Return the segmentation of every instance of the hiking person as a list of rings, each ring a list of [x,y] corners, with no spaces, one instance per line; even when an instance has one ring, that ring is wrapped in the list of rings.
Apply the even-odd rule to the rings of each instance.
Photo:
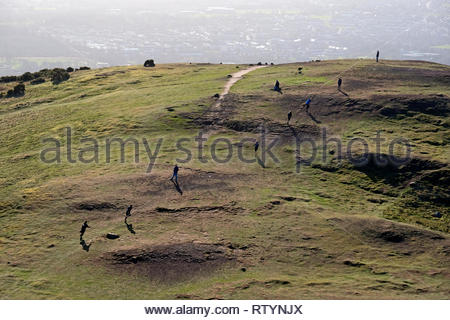
[[[259,147],[259,143],[257,140],[254,146],[255,153],[258,151]]]
[[[376,56],[376,61],[378,64],[379,60],[380,53],[378,49]]]
[[[309,111],[310,104],[312,100],[311,98],[308,98],[306,102],[305,101],[306,110]]]
[[[131,204],[127,209],[125,217],[125,223],[127,223],[127,218],[131,216],[131,211],[133,207]]]
[[[288,115],[288,119],[287,123],[289,126],[289,123],[292,117],[292,111],[289,111]]]
[[[133,207],[131,204],[127,209],[126,213],[126,217],[130,217],[131,215],[131,211]]]
[[[87,228],[90,228],[87,223],[87,221],[85,221],[82,226],[80,232],[80,239],[82,238]]]
[[[179,167],[176,165],[178,164],[176,164],[173,170],[173,174],[171,178],[169,179],[173,182],[175,178],[176,185],[177,183],[178,185],[178,175]]]
[[[280,88],[280,84],[278,80],[277,80],[273,89],[273,91],[280,92],[278,93],[282,94],[282,89]]]
[[[341,90],[342,82],[343,82],[341,78],[339,78],[338,81],[338,90]]]

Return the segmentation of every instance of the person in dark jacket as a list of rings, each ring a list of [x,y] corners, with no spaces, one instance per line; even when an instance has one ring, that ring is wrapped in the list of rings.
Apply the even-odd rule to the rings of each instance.
[[[173,174],[171,178],[169,179],[172,181],[174,181],[174,178],[177,185],[178,183],[178,174],[179,168],[176,164],[173,170]]]
[[[282,94],[282,89],[281,89],[279,81],[277,80],[273,89],[273,91],[280,92],[278,93]]]
[[[80,232],[80,239],[82,239],[87,228],[91,228],[88,225],[87,221],[85,221],[82,225]]]
[[[378,49],[376,56],[376,61],[378,64],[379,60],[380,53]]]
[[[341,90],[342,82],[343,82],[341,78],[339,78],[338,81],[338,90]]]
[[[257,140],[254,146],[255,153],[256,152],[257,152],[259,148],[259,143]]]
[[[292,117],[292,111],[289,111],[288,115],[288,119],[287,123],[289,126],[289,123]]]
[[[127,218],[131,216],[131,212],[133,207],[131,204],[127,209],[125,217],[125,224],[127,220]]]
[[[126,217],[132,216],[131,215],[131,211],[133,207],[131,204],[127,209],[126,213]]]

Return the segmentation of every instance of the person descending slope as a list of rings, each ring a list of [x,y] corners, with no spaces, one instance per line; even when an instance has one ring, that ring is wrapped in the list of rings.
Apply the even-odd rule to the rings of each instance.
[[[289,126],[289,123],[292,117],[292,111],[289,111],[288,115],[288,119],[287,123]]]
[[[309,110],[310,104],[312,100],[311,98],[308,98],[306,102],[305,103],[307,113]]]
[[[259,143],[257,140],[254,146],[255,153],[258,151],[259,147]]]
[[[131,211],[133,207],[131,204],[127,209],[125,219],[126,222],[127,218],[131,216]]]
[[[80,239],[82,239],[87,228],[91,228],[88,225],[87,221],[85,221],[82,225],[80,232]]]
[[[282,94],[282,89],[281,89],[279,81],[277,80],[273,89],[273,91],[280,92],[278,93]]]
[[[133,207],[131,204],[127,209],[126,213],[126,217],[132,216],[131,215],[131,211]]]
[[[173,174],[171,178],[169,179],[173,182],[175,178],[175,183],[178,184],[178,174],[179,168],[176,164],[173,170]]]
[[[380,53],[378,49],[376,56],[376,61],[378,64],[379,60]]]
[[[341,78],[339,78],[338,81],[338,90],[341,90],[342,82],[343,82]]]

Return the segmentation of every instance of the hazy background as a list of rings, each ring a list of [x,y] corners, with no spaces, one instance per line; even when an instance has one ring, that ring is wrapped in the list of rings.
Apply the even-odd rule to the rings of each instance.
[[[120,1],[116,0],[16,0],[10,1],[0,0],[0,75],[17,74],[49,67],[61,67],[86,65],[94,67],[143,63],[146,58],[153,58],[157,63],[168,62],[229,62],[240,63],[273,62],[277,63],[321,59],[366,57],[375,55],[376,50],[380,49],[382,58],[427,60],[450,64],[450,43],[449,30],[450,2],[446,0],[277,0],[270,1],[216,0],[155,0],[151,1],[135,0]]]

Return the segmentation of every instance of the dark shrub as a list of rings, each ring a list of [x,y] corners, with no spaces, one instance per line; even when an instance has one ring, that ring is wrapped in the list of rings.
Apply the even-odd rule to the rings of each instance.
[[[52,75],[51,80],[53,84],[58,84],[69,79],[70,77],[69,73],[66,71],[62,69],[54,69],[52,73]]]
[[[22,83],[20,83],[14,87],[14,89],[9,90],[7,94],[7,97],[19,97],[24,95],[25,93],[25,85]]]
[[[18,76],[4,76],[0,78],[0,82],[2,83],[6,83],[13,82],[18,80],[17,77]]]
[[[41,71],[34,73],[36,74],[36,78],[42,77],[47,78],[47,77],[51,77],[52,74],[52,70],[47,69],[44,69],[40,70]]]
[[[155,64],[153,59],[148,59],[150,60],[146,60],[144,64],[144,67],[155,67]]]
[[[65,70],[70,73],[74,71],[75,70],[71,67],[69,67]]]
[[[21,77],[20,75],[19,79],[20,81],[24,81],[24,82],[33,80],[34,78],[34,76],[29,72],[24,73]]]
[[[79,70],[90,70],[90,67],[84,66],[82,67],[80,67]]]
[[[258,66],[262,66],[262,62],[258,62],[257,64]]]
[[[17,96],[23,96],[25,93],[25,85],[22,83],[20,83],[14,87],[14,94]]]
[[[30,84],[35,85],[40,84],[45,82],[45,79],[43,78],[39,78],[32,80],[30,83]]]

